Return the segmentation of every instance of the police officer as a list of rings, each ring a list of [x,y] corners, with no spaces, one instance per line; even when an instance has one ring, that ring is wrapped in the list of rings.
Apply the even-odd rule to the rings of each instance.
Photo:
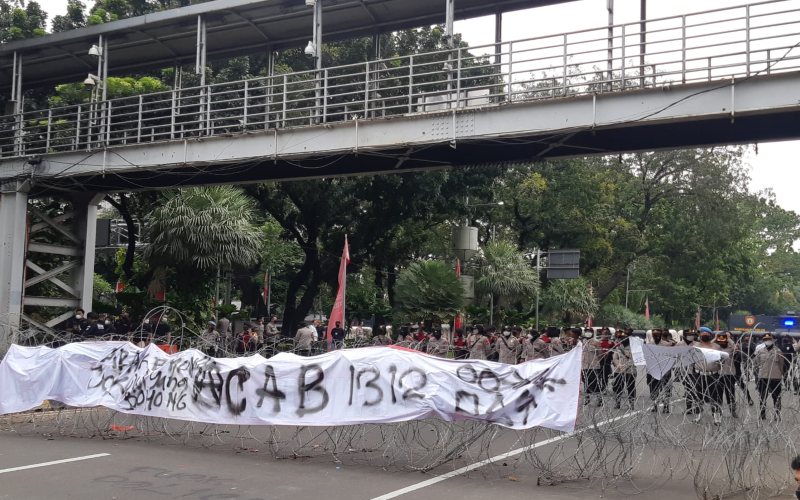
[[[483,325],[475,325],[473,328],[472,333],[467,340],[467,346],[469,350],[469,359],[474,359],[487,360],[488,356],[492,353],[492,346],[485,329]]]
[[[517,351],[518,341],[512,334],[512,330],[510,326],[505,326],[502,331],[502,335],[497,338],[495,345],[499,356],[498,359],[500,363],[511,364],[516,364],[517,358]]]
[[[686,403],[686,408],[685,415],[691,415],[699,413],[703,402],[699,400],[697,376],[692,365],[681,370],[682,383],[684,388]],[[693,330],[685,330],[683,334],[684,343],[688,346],[694,346],[697,338],[697,332]]]
[[[670,412],[669,401],[671,397],[672,381],[671,379],[672,375],[671,370],[665,373],[660,380],[653,377],[648,373],[646,376],[648,386],[650,393],[650,399],[654,402],[650,412],[657,412],[659,403],[663,403],[663,413],[667,414]],[[669,330],[653,329],[651,332],[651,344],[663,347],[674,347],[675,343],[672,339]]]
[[[714,425],[719,425],[721,422],[721,403],[719,377],[721,368],[721,362],[710,362],[704,357],[693,364],[696,377],[698,400],[699,404],[694,421],[699,422],[702,416],[702,412],[704,403],[710,403]],[[713,342],[714,336],[712,330],[707,327],[701,327],[699,336],[700,342],[695,347],[713,350],[720,350],[720,346]]]
[[[768,395],[772,398],[776,419],[780,420],[781,400],[781,381],[786,369],[786,360],[782,352],[774,346],[774,337],[768,333],[763,336],[763,342],[764,348],[759,350],[755,354],[753,363],[756,374],[756,383],[760,398],[760,419],[766,420],[766,405]]]
[[[597,394],[597,406],[603,406],[603,401],[599,379],[601,375],[600,350],[599,343],[593,339],[593,331],[587,328],[583,332],[581,337],[582,349],[582,379],[584,386],[584,397],[583,404],[588,406],[592,394]]]
[[[438,357],[446,358],[449,350],[449,344],[447,340],[442,338],[442,334],[441,330],[437,329],[432,334],[427,343],[427,354]]]
[[[523,361],[529,361],[539,359],[546,359],[550,353],[548,344],[541,339],[538,331],[532,328],[531,331],[523,341],[523,346],[522,357]]]
[[[721,368],[719,377],[720,403],[726,401],[730,409],[732,418],[738,418],[735,396],[735,390],[737,377],[735,363],[735,356],[739,347],[730,341],[729,332],[721,332],[716,337],[715,341],[719,346],[721,351],[727,353],[729,356],[721,361]]]
[[[621,400],[623,392],[627,393],[630,409],[634,408],[636,396],[636,369],[630,347],[630,337],[623,331],[617,329],[616,336],[619,345],[614,347],[612,363],[614,374],[613,388],[615,401],[615,409],[621,408]]]

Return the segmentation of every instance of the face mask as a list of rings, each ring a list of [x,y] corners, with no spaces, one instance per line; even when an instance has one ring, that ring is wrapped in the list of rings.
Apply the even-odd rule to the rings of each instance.
[[[503,331],[503,336],[508,337],[512,334],[511,333],[510,331]]]
[[[702,335],[700,338],[702,342],[710,342],[712,337],[709,335]]]
[[[727,339],[726,341],[719,340],[718,343],[721,347],[727,347],[728,343]]]
[[[471,331],[473,332],[471,333],[474,335],[476,335],[480,332],[476,329],[475,329]]]
[[[82,314],[77,314],[76,313],[75,318],[79,320],[84,318]]]
[[[689,335],[685,337],[685,340],[689,342],[692,342],[696,340],[696,337],[693,335]]]
[[[769,348],[773,347],[774,343],[773,341],[769,340],[764,342],[765,347]]]
[[[584,332],[583,334],[583,338],[587,339],[591,339],[593,336],[594,335],[590,332]]]
[[[107,320],[106,321],[105,319],[104,324],[107,326],[111,324],[111,321]]]

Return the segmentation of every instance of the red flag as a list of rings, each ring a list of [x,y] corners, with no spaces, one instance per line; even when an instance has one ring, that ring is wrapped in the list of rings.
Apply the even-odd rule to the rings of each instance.
[[[269,293],[270,279],[269,270],[265,271],[263,287],[263,296],[264,304],[267,305],[268,303]]]
[[[326,337],[328,342],[332,342],[332,330],[338,320],[344,326],[345,305],[346,287],[346,267],[350,260],[347,236],[345,234],[345,239],[338,277],[338,283],[339,287],[337,292],[336,299],[331,312],[328,318],[328,325]]]
[[[695,330],[699,330],[701,326],[701,310],[699,306],[698,307],[695,319]]]
[[[119,280],[116,282],[115,291],[116,293],[120,293],[124,292],[125,286],[123,281]]]
[[[650,318],[649,299],[649,297],[646,297],[645,306],[645,310],[644,315],[646,320],[649,320]]]
[[[460,277],[461,275],[461,268],[460,261],[458,258],[456,261],[456,265],[455,269],[456,277]]]

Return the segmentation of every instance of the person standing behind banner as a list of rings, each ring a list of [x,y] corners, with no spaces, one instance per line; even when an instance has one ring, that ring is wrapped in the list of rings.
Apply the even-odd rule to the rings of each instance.
[[[468,337],[467,342],[469,353],[469,359],[487,360],[492,351],[491,344],[487,336],[483,325],[475,325],[470,336]]]
[[[600,340],[598,344],[599,348],[600,366],[601,366],[600,371],[599,386],[600,392],[604,394],[607,390],[609,379],[612,373],[613,348],[614,344],[611,339],[611,332],[609,328],[605,327],[601,329],[599,336]]]
[[[654,378],[648,373],[646,378],[650,393],[650,398],[653,402],[653,406],[650,411],[657,412],[659,404],[663,404],[663,413],[666,414],[670,413],[669,401],[671,397],[672,382],[671,377],[672,375],[671,370],[665,373],[660,380]],[[662,347],[672,347],[676,344],[672,339],[669,330],[653,329],[651,333],[652,344]]]
[[[346,334],[345,330],[341,326],[341,322],[336,320],[334,328],[331,330],[331,334],[333,345],[333,349],[343,349],[344,345]]]
[[[219,320],[217,322],[218,330],[220,334],[221,338],[225,345],[226,350],[231,344],[230,320],[226,317],[226,313],[220,312],[219,316]]]
[[[756,374],[756,385],[759,393],[760,401],[760,416],[761,420],[766,420],[766,407],[768,395],[772,398],[776,420],[780,420],[781,402],[781,383],[786,367],[786,360],[781,351],[774,346],[774,339],[772,335],[768,333],[763,336],[763,342],[764,348],[757,351],[754,357],[753,363]]]
[[[735,396],[735,390],[737,377],[736,373],[735,358],[738,350],[738,346],[730,341],[729,332],[723,332],[718,334],[715,341],[719,346],[721,351],[727,353],[728,357],[722,360],[719,378],[720,392],[720,404],[726,401],[730,409],[732,418],[738,418],[736,401]]]
[[[708,362],[704,357],[703,359],[694,363],[694,370],[696,375],[699,405],[693,421],[698,422],[702,419],[702,413],[705,403],[710,403],[713,421],[715,425],[721,424],[721,394],[720,379],[721,361]],[[695,347],[713,350],[720,350],[720,346],[712,342],[714,337],[712,331],[707,327],[701,327],[699,334],[700,342],[695,345]]]
[[[467,347],[466,339],[464,337],[464,328],[456,328],[454,334],[454,338],[453,343],[454,349],[455,359],[467,359],[469,354]]]
[[[427,354],[438,357],[446,358],[449,350],[449,345],[446,339],[443,339],[441,331],[435,330],[428,341],[427,346]]]
[[[298,325],[299,327],[294,338],[295,348],[295,353],[301,356],[310,356],[311,354],[312,343],[314,342],[315,331],[307,323],[303,322]]]
[[[516,364],[517,360],[517,350],[518,340],[512,335],[511,326],[504,326],[502,333],[496,340],[495,344],[498,354],[498,360],[500,363],[511,364]]]
[[[686,404],[686,408],[685,415],[693,415],[699,413],[701,410],[702,403],[699,399],[697,376],[695,375],[693,364],[682,368],[680,372],[684,389]],[[694,330],[684,330],[683,339],[687,346],[694,346],[697,336]]]
[[[380,325],[372,339],[372,345],[377,346],[386,346],[392,344],[392,340],[387,334],[386,328],[384,325]]]
[[[207,324],[207,328],[200,335],[200,350],[207,355],[213,357],[218,357],[219,332],[216,329],[216,323],[210,320]]]
[[[613,385],[615,404],[615,409],[620,409],[623,393],[627,393],[628,402],[631,410],[635,408],[636,392],[636,369],[630,347],[630,340],[626,333],[618,329],[616,334],[618,343],[613,350],[613,370],[615,375]]]
[[[752,371],[752,358],[755,346],[749,333],[742,336],[737,343],[737,348],[734,354],[734,366],[736,373],[736,384],[745,394],[749,406],[754,406],[754,401],[749,391],[748,385]]]
[[[603,406],[603,396],[600,390],[599,378],[601,375],[600,352],[599,343],[593,339],[593,330],[587,329],[582,332],[581,344],[583,349],[581,362],[582,368],[582,378],[584,394],[583,405],[588,405],[592,394],[597,394],[597,407]]]
[[[74,315],[67,320],[65,326],[65,330],[70,336],[76,340],[80,339],[89,323],[85,316],[85,311],[81,308],[76,308]]]

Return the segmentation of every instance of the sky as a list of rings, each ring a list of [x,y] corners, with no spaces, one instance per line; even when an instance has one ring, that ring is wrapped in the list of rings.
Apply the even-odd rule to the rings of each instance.
[[[543,35],[557,34],[602,26],[607,23],[606,0],[578,0],[569,3],[513,12],[505,15],[503,21],[503,41],[525,39]],[[800,196],[794,193],[800,179],[800,172],[794,170],[800,155],[800,140],[776,143],[760,143],[757,148],[750,148],[746,157],[751,169],[751,191],[770,189],[774,192],[778,203],[784,208],[800,213]],[[648,18],[651,19],[746,4],[747,0],[648,0]],[[456,23],[455,29],[472,46],[494,43],[494,17],[483,17]],[[635,22],[639,19],[639,0],[615,0],[615,23]],[[65,14],[67,0],[38,0],[51,19],[54,15]]]

